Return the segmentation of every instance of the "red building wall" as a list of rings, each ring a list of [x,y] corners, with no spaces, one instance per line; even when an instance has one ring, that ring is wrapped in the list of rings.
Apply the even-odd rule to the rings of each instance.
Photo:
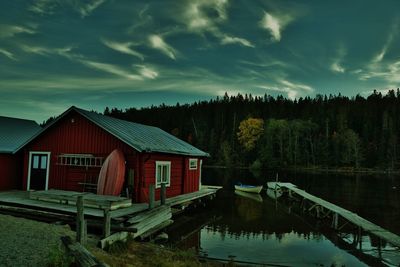
[[[82,191],[83,187],[78,183],[92,178],[96,179],[100,170],[100,167],[91,167],[87,169],[84,167],[77,167],[57,165],[57,156],[61,154],[92,154],[95,156],[107,157],[116,147],[124,153],[127,164],[127,168],[135,168],[137,152],[132,148],[99,127],[76,112],[73,111],[63,118],[24,148],[24,163],[23,186],[25,190],[27,187],[28,165],[29,159],[29,151],[34,151],[51,152],[50,158],[49,189],[52,188],[78,191]]]
[[[21,169],[22,163],[22,158],[20,154],[15,155],[9,154],[0,154],[0,191],[6,190],[19,189],[21,188],[21,181],[22,167]]]
[[[75,111],[72,111],[24,148],[23,188],[27,189],[27,183],[29,155],[30,151],[50,152],[49,188],[79,191],[83,191],[83,186],[79,184],[91,178],[96,179],[101,168],[92,168],[65,166],[57,165],[57,156],[61,154],[92,154],[96,156],[106,157],[116,148],[120,149],[124,154],[126,162],[127,174],[131,168],[134,170],[134,184],[133,197],[135,202],[148,202],[149,184],[155,184],[155,171],[156,161],[171,161],[171,183],[167,190],[167,197],[170,197],[185,193],[193,192],[199,190],[199,180],[200,166],[199,161],[197,170],[189,170],[188,163],[189,157],[178,155],[167,154],[139,153],[129,146],[93,123]],[[160,198],[160,189],[156,189],[156,199]]]
[[[184,181],[186,181],[184,184],[184,193],[194,192],[199,190],[199,185],[200,167],[200,159],[194,158],[190,158],[191,159],[196,159],[197,161],[197,169],[192,169],[194,170],[189,169],[189,158],[185,158],[185,165],[186,167],[184,171],[185,171],[185,176],[188,178]]]
[[[199,190],[199,170],[200,166],[198,161],[198,166],[197,170],[189,170],[189,158],[186,156],[167,154],[147,154],[143,156],[143,169],[142,174],[144,178],[142,181],[139,202],[147,202],[149,198],[149,184],[156,184],[156,161],[170,161],[171,164],[170,186],[166,188],[167,197],[171,197],[186,193],[194,192]],[[160,188],[156,188],[155,195],[156,200],[160,200]]]

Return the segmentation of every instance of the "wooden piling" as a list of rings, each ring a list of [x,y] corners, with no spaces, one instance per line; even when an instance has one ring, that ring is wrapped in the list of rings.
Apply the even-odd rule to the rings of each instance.
[[[110,236],[111,232],[111,217],[110,210],[109,208],[105,208],[104,211],[103,232],[103,237],[105,238],[109,236]]]
[[[166,185],[165,183],[161,183],[161,188],[160,199],[161,205],[165,205],[166,201]]]
[[[84,244],[85,240],[86,240],[85,235],[86,230],[85,229],[86,224],[84,218],[84,201],[83,196],[79,196],[78,195],[76,204],[77,206],[77,211],[76,224],[77,228],[76,231],[77,235],[76,239],[78,243]]]
[[[150,184],[149,187],[149,209],[153,209],[154,208],[155,196],[155,189],[154,184]]]
[[[333,220],[332,225],[335,230],[338,230],[338,213],[334,213],[333,218]]]

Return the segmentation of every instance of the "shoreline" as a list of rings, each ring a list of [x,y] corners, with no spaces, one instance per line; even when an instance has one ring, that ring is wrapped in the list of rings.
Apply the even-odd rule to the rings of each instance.
[[[380,169],[363,168],[343,167],[335,168],[317,167],[319,166],[311,167],[296,167],[292,166],[290,167],[285,167],[277,169],[264,169],[266,168],[254,169],[257,170],[270,170],[277,171],[275,170],[284,171],[290,171],[308,173],[328,173],[349,174],[379,174],[396,175],[400,175],[400,170]],[[252,170],[252,167],[238,166],[234,166],[212,165],[203,165],[203,168],[208,169],[227,169],[248,170]]]

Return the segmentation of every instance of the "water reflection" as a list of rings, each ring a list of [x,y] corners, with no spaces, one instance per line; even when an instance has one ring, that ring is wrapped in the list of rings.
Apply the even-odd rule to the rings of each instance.
[[[180,247],[194,249],[198,254],[211,258],[227,260],[233,259],[244,264],[278,264],[288,266],[367,266],[398,266],[400,262],[399,251],[391,246],[374,237],[364,233],[360,236],[357,231],[350,228],[344,228],[339,236],[328,229],[312,218],[305,216],[288,202],[269,198],[264,191],[260,197],[244,195],[233,190],[233,185],[238,182],[249,184],[260,184],[265,183],[268,177],[275,177],[271,174],[265,173],[263,177],[255,177],[245,173],[220,173],[213,171],[211,177],[218,177],[206,183],[217,185],[223,185],[224,189],[218,194],[217,199],[203,210],[198,210],[177,220],[174,228],[170,230],[171,242]],[[359,177],[340,177],[331,181],[326,179],[334,179],[314,175],[302,176],[295,174],[285,181],[293,182],[310,192],[358,213],[368,219],[377,223],[381,222],[393,232],[399,231],[399,208],[398,195],[392,193],[383,183],[379,184],[375,183],[371,187],[371,178]],[[383,217],[398,218],[395,222],[385,218],[379,218],[378,214],[383,214]],[[384,197],[371,191],[389,194]],[[388,210],[391,204],[398,211]],[[372,218],[368,218],[368,213]]]

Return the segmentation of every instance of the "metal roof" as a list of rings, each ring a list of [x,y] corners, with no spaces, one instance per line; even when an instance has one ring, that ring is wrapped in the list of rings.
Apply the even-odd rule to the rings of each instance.
[[[197,148],[166,132],[159,128],[141,124],[118,119],[74,107],[73,109],[108,132],[140,152],[157,152],[197,156],[209,156],[209,154],[200,150]]]
[[[45,128],[34,136],[19,148],[24,146],[54,124],[71,111],[74,110],[103,129],[122,141],[136,150],[140,152],[155,152],[193,156],[209,157],[208,153],[204,152],[193,146],[156,127],[150,126],[118,119],[100,114],[95,112],[85,110],[72,106],[52,122]]]
[[[7,117],[0,116],[0,153],[13,153],[23,144],[27,141],[33,136],[41,130],[41,128],[35,121],[15,118]]]

